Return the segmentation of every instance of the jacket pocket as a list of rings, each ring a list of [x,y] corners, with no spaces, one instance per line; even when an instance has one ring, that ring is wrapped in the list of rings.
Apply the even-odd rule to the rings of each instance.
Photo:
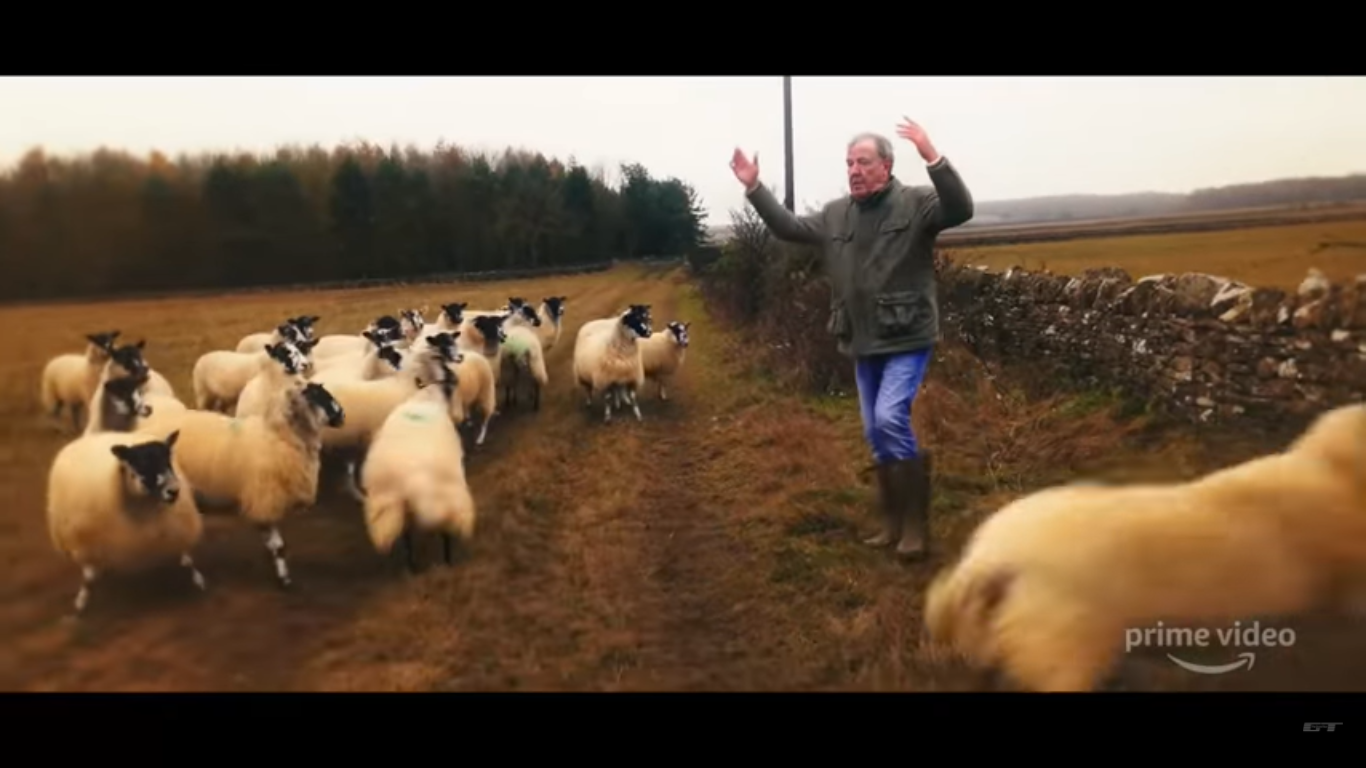
[[[892,339],[912,334],[923,319],[925,307],[925,299],[919,291],[901,291],[879,294],[876,300],[875,316],[877,337],[881,339]]]
[[[827,331],[837,339],[847,341],[852,338],[852,327],[846,306],[841,302],[832,305],[829,319],[827,323]]]

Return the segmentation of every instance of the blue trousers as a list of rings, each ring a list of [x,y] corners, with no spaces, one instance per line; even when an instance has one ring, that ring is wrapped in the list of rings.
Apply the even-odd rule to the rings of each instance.
[[[855,371],[866,438],[872,450],[876,462],[880,464],[918,457],[919,449],[911,424],[911,407],[923,380],[933,348],[926,348],[912,352],[857,358]]]

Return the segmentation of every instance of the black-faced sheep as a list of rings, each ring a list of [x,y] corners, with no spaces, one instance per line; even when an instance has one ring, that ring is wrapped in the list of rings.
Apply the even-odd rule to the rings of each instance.
[[[234,351],[241,353],[263,352],[267,344],[310,342],[315,341],[313,326],[320,318],[316,316],[302,316],[288,319],[271,332],[253,333],[242,338]]]
[[[592,406],[594,399],[601,396],[604,402],[604,422],[610,422],[613,402],[629,402],[638,421],[643,420],[634,395],[644,383],[644,373],[638,340],[651,337],[649,305],[632,305],[618,317],[592,321],[585,324],[578,333],[574,353],[574,372],[577,383],[585,390],[588,407]]]
[[[683,364],[689,342],[688,330],[691,324],[672,321],[667,324],[665,333],[654,334],[650,337],[639,342],[645,379],[657,383],[659,400],[667,400],[666,385],[670,384]]]
[[[264,349],[268,357],[268,362],[264,364],[259,372],[249,380],[239,396],[234,411],[235,416],[263,415],[278,392],[286,387],[297,386],[305,382],[312,369],[312,363],[308,356],[314,342],[302,340],[295,342],[281,342],[277,344],[267,344]]]
[[[396,317],[385,315],[374,320],[357,334],[329,334],[319,338],[312,352],[313,360],[318,363],[333,356],[351,353],[363,354],[372,342],[363,335],[367,331],[375,333],[391,344],[404,338],[404,326]]]
[[[362,335],[371,345],[362,353],[349,352],[335,355],[316,364],[314,372],[309,376],[310,380],[325,384],[338,382],[371,380],[389,377],[403,368],[404,355],[394,345],[390,339],[376,332],[366,331]]]
[[[102,379],[97,388],[84,434],[104,432],[126,432],[133,431],[140,418],[146,418],[153,410],[144,400],[142,388],[146,381],[145,373],[125,375],[111,379]]]
[[[197,504],[207,512],[217,507],[235,507],[238,514],[258,529],[273,560],[279,585],[284,589],[291,584],[279,524],[289,513],[310,507],[316,502],[323,428],[343,425],[346,415],[336,399],[321,384],[309,383],[277,391],[265,414],[236,418],[210,411],[190,410],[162,420],[153,415],[139,429],[159,435],[180,431],[178,459],[184,475],[195,490]]]
[[[202,537],[203,522],[172,451],[179,435],[173,431],[162,441],[145,434],[120,432],[87,433],[64,446],[54,459],[49,474],[46,511],[49,534],[54,547],[82,569],[82,584],[74,602],[77,615],[86,611],[92,586],[102,572],[141,570],[175,557],[190,572],[194,585],[204,591],[205,581],[189,554]]]
[[[549,352],[556,344],[560,338],[567,305],[567,297],[563,296],[543,298],[543,302],[537,311],[543,323],[536,329],[544,351]]]
[[[269,365],[274,365],[271,354],[266,351],[247,353],[223,350],[216,350],[205,353],[198,358],[192,370],[192,382],[196,408],[230,414],[234,412],[241,393],[252,379]],[[305,361],[298,364],[305,370],[311,369],[312,364],[303,351],[288,341],[274,347],[284,346],[291,356],[298,354],[305,356]]]
[[[43,412],[60,424],[61,411],[64,405],[70,415],[73,430],[82,429],[82,415],[97,385],[120,331],[114,330],[109,332],[86,334],[88,344],[84,354],[72,353],[61,354],[50,359],[43,370],[40,389],[40,398]]]

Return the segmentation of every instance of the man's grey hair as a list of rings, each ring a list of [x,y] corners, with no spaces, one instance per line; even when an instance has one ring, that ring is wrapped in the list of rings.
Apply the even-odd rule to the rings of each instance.
[[[894,149],[890,140],[886,137],[880,134],[872,132],[862,132],[852,138],[848,144],[846,149],[850,149],[857,144],[864,141],[872,141],[879,156],[890,163],[894,162]]]

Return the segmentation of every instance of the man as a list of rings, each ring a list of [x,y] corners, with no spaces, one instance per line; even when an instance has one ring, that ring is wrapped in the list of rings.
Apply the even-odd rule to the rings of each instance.
[[[914,560],[928,554],[931,457],[918,445],[911,426],[911,408],[939,334],[933,251],[937,233],[972,219],[973,199],[955,170],[935,148],[922,128],[908,119],[897,128],[898,135],[912,143],[926,163],[933,188],[906,186],[892,174],[895,153],[889,140],[877,134],[862,133],[848,144],[846,161],[850,195],[826,204],[819,213],[799,217],[786,210],[759,181],[758,155],[751,161],[737,148],[730,163],[749,200],[777,239],[821,246],[832,287],[832,311],[829,327],[842,353],[854,358],[865,435],[878,466],[879,498],[884,531],[865,542],[878,547],[897,542],[896,554]]]

